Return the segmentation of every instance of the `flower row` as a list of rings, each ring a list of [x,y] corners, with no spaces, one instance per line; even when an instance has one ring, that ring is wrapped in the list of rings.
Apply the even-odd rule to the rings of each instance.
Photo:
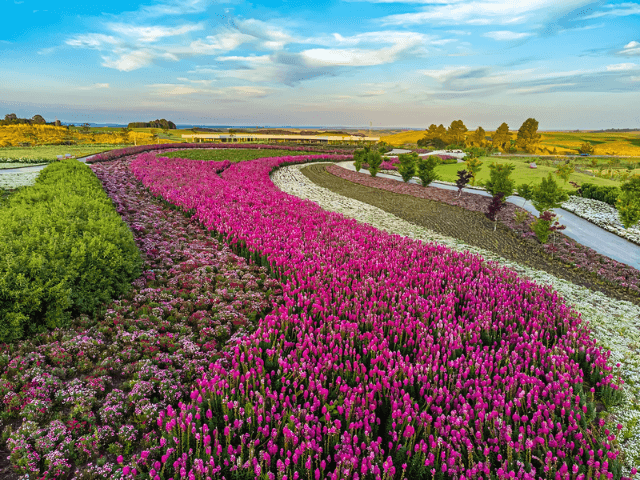
[[[160,436],[159,451],[145,451],[124,473],[145,473],[155,478],[255,475],[291,479],[302,477],[327,478],[473,478],[493,472],[500,478],[536,478],[574,475],[578,478],[620,475],[614,437],[595,416],[594,395],[611,400],[619,394],[607,364],[608,353],[598,348],[578,316],[555,292],[518,277],[514,272],[486,265],[480,258],[381,232],[280,192],[270,181],[269,173],[280,166],[319,157],[285,157],[234,164],[219,176],[209,162],[188,162],[140,154],[131,169],[151,192],[186,210],[243,255],[266,266],[283,282],[283,304],[261,320],[258,330],[237,344],[226,362],[217,362],[202,376],[189,401],[163,411],[156,419]]]

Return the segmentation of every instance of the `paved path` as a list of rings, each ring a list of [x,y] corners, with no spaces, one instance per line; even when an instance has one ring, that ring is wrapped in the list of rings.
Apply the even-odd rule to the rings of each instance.
[[[553,211],[559,216],[559,223],[567,227],[563,232],[567,236],[605,256],[640,270],[640,246],[626,240],[566,210],[560,208]],[[523,206],[524,198],[514,195],[507,198],[509,202],[518,205],[537,216],[539,212],[528,202]],[[434,182],[429,186],[450,190],[458,190],[455,186]],[[490,197],[487,191],[466,188],[462,191]],[[352,162],[342,162],[337,165],[355,172]],[[387,174],[379,173],[379,177],[402,181],[401,177]],[[411,183],[420,184],[418,180],[412,178]]]
[[[0,174],[6,174],[27,173],[36,172],[40,171],[45,168],[48,164],[41,164],[43,165],[38,165],[22,167],[18,168],[6,169],[0,169]],[[76,160],[84,163],[88,159],[95,155],[89,155],[91,156],[81,157]]]

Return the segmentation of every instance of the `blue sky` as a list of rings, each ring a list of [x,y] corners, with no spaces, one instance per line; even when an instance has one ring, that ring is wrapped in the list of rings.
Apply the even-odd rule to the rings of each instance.
[[[249,125],[326,125],[423,128],[461,118],[471,128],[495,129],[503,120],[516,129],[528,116],[537,118],[541,130],[640,127],[640,3],[625,1],[539,0],[413,0],[285,1],[252,3],[230,0],[92,1],[36,2],[28,0],[3,0],[0,39],[0,114],[37,115],[79,123],[84,121],[125,123],[163,117],[178,123]]]

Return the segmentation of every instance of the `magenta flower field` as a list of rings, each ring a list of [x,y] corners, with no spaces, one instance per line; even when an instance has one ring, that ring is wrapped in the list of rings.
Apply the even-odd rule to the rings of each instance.
[[[255,160],[229,166],[220,174],[216,163],[163,158],[144,153],[131,162],[131,170],[151,193],[182,209],[240,255],[265,268],[282,284],[282,299],[251,334],[238,339],[229,352],[200,373],[187,398],[160,410],[154,418],[155,433],[147,448],[122,459],[122,476],[129,478],[174,479],[239,478],[297,479],[560,478],[621,478],[615,437],[596,416],[596,399],[613,399],[618,393],[607,363],[608,353],[598,348],[580,318],[555,292],[519,278],[514,272],[486,265],[480,258],[378,231],[276,190],[268,174],[277,167],[320,157],[290,157]],[[343,157],[323,156],[328,161]]]

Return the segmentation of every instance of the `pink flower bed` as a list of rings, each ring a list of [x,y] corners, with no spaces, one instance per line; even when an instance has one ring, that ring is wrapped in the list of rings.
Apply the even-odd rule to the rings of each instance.
[[[234,164],[218,176],[211,162],[185,161],[142,154],[130,168],[150,191],[187,211],[239,253],[267,267],[283,284],[283,303],[262,319],[256,332],[242,339],[224,361],[213,362],[178,408],[165,408],[155,419],[159,441],[136,456],[122,470],[124,477],[160,479],[179,478],[359,479],[486,478],[612,478],[619,475],[613,436],[595,416],[593,395],[609,398],[617,394],[607,362],[609,353],[598,348],[578,315],[554,292],[519,278],[513,271],[487,266],[480,258],[382,232],[278,191],[268,177],[272,169],[312,157],[270,158]]]
[[[591,249],[560,233],[556,241],[545,244],[543,248],[568,264],[597,275],[610,283],[624,287],[636,293],[640,293],[640,271],[630,266],[606,257]],[[334,175],[352,182],[371,187],[394,192],[442,202],[464,208],[471,211],[485,212],[492,199],[480,195],[464,192],[459,198],[456,191],[441,189],[434,187],[425,188],[419,185],[378,177],[373,177],[365,173],[355,172],[336,166],[329,166],[326,170]],[[537,218],[525,210],[511,203],[507,203],[498,216],[499,221],[525,238],[535,239],[535,234],[529,225]],[[524,224],[520,224],[515,221],[515,215],[517,211],[526,212],[526,219]]]

